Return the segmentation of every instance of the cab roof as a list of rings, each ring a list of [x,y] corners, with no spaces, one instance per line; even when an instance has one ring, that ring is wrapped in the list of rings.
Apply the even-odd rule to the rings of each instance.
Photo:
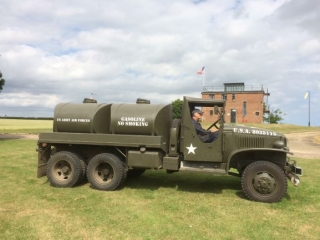
[[[188,102],[190,106],[191,105],[195,105],[208,106],[213,106],[217,105],[219,107],[225,107],[225,100],[207,99],[200,98],[196,98],[184,96],[184,102]]]

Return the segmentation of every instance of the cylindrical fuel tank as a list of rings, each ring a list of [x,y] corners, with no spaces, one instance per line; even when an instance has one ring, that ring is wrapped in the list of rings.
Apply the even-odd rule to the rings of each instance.
[[[54,113],[54,127],[53,125],[54,132],[61,132],[84,133],[110,133],[110,114],[111,104],[84,103],[80,104],[76,103],[61,103],[56,106]]]
[[[112,104],[111,109],[111,133],[116,134],[144,135],[162,136],[166,139],[169,135],[171,124],[171,120],[172,108],[171,104],[167,105],[161,104]]]

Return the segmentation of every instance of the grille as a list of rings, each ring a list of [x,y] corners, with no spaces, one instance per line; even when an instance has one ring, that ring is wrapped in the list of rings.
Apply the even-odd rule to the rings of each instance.
[[[237,137],[237,142],[238,148],[260,148],[264,147],[264,138],[260,137]]]

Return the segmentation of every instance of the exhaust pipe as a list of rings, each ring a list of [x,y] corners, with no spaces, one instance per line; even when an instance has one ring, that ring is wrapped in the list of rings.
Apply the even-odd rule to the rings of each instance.
[[[292,182],[295,187],[296,187],[300,184],[300,180],[298,176],[297,176],[292,173],[289,173],[286,175],[288,179]]]

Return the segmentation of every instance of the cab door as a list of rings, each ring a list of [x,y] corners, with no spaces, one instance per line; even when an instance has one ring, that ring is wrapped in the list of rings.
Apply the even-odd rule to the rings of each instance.
[[[191,119],[184,119],[181,128],[181,133],[182,139],[180,147],[181,151],[183,150],[184,160],[191,161],[197,161],[218,162],[222,162],[222,151],[223,129],[221,128],[218,130],[219,134],[218,138],[214,141],[210,143],[205,143],[201,141],[196,133],[196,131]]]

